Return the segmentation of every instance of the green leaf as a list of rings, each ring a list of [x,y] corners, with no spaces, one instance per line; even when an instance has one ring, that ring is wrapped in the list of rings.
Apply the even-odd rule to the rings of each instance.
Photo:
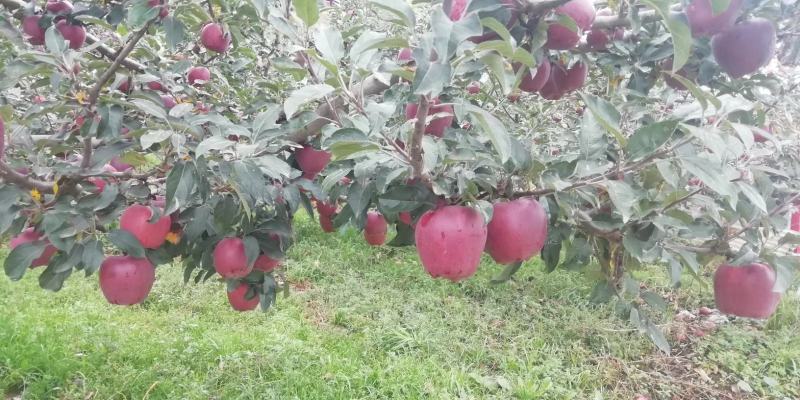
[[[138,108],[143,112],[150,115],[157,117],[163,120],[167,120],[167,114],[165,110],[161,104],[157,104],[150,100],[140,99],[133,99],[129,101],[129,102]]]
[[[641,196],[628,184],[623,181],[607,181],[606,184],[609,196],[612,202],[622,216],[623,222],[626,222],[633,214],[637,207],[638,201]]]
[[[319,13],[317,0],[292,0],[292,4],[294,5],[295,12],[300,19],[309,27],[313,26],[319,19]]]
[[[148,4],[148,0],[136,0],[130,8],[128,12],[127,23],[129,27],[136,28],[141,27],[150,20],[154,18],[158,15],[159,11],[158,7],[152,7]]]
[[[482,18],[480,20],[481,25],[490,29],[495,32],[501,37],[503,41],[508,42],[512,42],[513,40],[510,33],[504,24],[503,24],[496,19],[492,17],[488,17]]]
[[[451,66],[448,62],[442,63],[437,62],[435,63],[430,63],[426,69],[420,67],[416,70],[414,85],[414,95],[426,95],[431,97],[435,97],[439,95],[450,81]]]
[[[521,268],[522,262],[516,262],[511,264],[506,265],[504,269],[501,274],[493,278],[490,282],[493,284],[497,284],[504,283],[512,279],[513,275]]]
[[[618,110],[609,102],[599,97],[586,93],[581,93],[584,102],[597,120],[607,131],[613,135],[620,145],[624,147],[627,145],[627,141],[621,131],[619,125],[621,116]]]
[[[488,137],[501,159],[502,164],[506,162],[511,158],[511,142],[507,131],[503,122],[482,108],[466,103],[462,103],[455,105],[458,107],[463,107],[463,111],[471,114],[473,118],[481,128],[480,132]],[[463,112],[456,112],[460,115]]]
[[[144,258],[146,254],[144,249],[138,239],[129,232],[124,230],[117,229],[109,232],[107,236],[108,240],[123,252],[131,256],[138,258]]]
[[[147,150],[153,145],[164,141],[171,137],[173,132],[170,130],[151,130],[146,133],[140,137],[141,146],[143,150]]]
[[[673,64],[673,72],[679,71],[687,62],[691,54],[691,48],[693,41],[690,29],[683,14],[673,14],[670,10],[671,2],[667,0],[642,0],[645,4],[656,10],[662,19],[663,23],[670,32],[672,37],[674,51]]]
[[[711,0],[712,15],[716,16],[716,15],[720,14],[728,9],[729,5],[730,7],[731,0]]]
[[[663,352],[668,355],[670,354],[671,348],[666,338],[660,328],[651,321],[647,320],[645,329],[648,336],[659,349]]]
[[[338,64],[345,53],[344,45],[341,33],[337,30],[326,25],[321,27],[314,32],[314,42],[315,46],[326,60],[333,64]]]
[[[58,30],[55,29],[55,24],[47,29],[45,36],[45,44],[48,51],[52,54],[56,56],[61,56],[65,52],[68,47],[67,43]]]
[[[739,181],[737,184],[742,193],[749,199],[751,203],[755,206],[761,211],[766,214],[768,212],[766,203],[763,197],[756,188],[745,182]]]
[[[389,12],[389,13],[395,17],[387,19],[393,23],[401,25],[412,29],[416,24],[415,14],[410,5],[404,0],[369,0],[369,4]]]
[[[688,172],[697,177],[706,185],[716,192],[732,199],[735,197],[735,186],[728,180],[720,167],[710,160],[692,156],[681,157],[681,163]]]
[[[171,15],[169,15],[162,20],[162,24],[165,34],[167,45],[170,50],[174,50],[185,40],[185,25],[178,19]]]
[[[252,265],[260,254],[261,252],[260,247],[258,241],[255,237],[251,236],[245,236],[243,240],[248,261],[248,265]]]
[[[46,244],[43,240],[36,240],[38,241],[29,242],[21,244],[14,248],[7,256],[4,265],[4,269],[6,274],[11,280],[16,281],[22,278],[29,267],[35,259],[42,255],[43,251],[45,250]]]
[[[88,276],[98,270],[104,258],[102,243],[92,237],[83,245],[82,260],[83,268],[85,272],[86,276]]]
[[[560,235],[551,233],[549,235],[541,253],[541,257],[544,262],[546,272],[551,272],[555,270],[559,263],[560,255],[561,255],[562,241]]]
[[[284,103],[284,111],[287,117],[290,118],[295,114],[299,107],[312,101],[320,99],[333,92],[335,88],[326,84],[316,84],[304,87],[294,91]]]
[[[273,155],[264,155],[257,158],[253,159],[254,163],[263,169],[268,176],[275,179],[280,179],[288,177],[291,173],[291,166],[283,160]]]
[[[666,120],[644,126],[636,130],[629,140],[626,149],[631,160],[635,160],[646,157],[654,152],[669,140],[677,127],[678,120]]]
[[[203,156],[213,149],[218,151],[231,147],[236,143],[226,137],[218,136],[209,136],[197,145],[195,152],[197,157]]]
[[[366,141],[338,141],[331,145],[329,149],[333,156],[334,161],[356,158],[365,154],[372,153],[380,150],[380,146],[374,142]]]
[[[166,207],[165,214],[169,214],[179,209],[189,203],[193,191],[196,185],[196,179],[195,169],[193,165],[189,163],[176,163],[167,178],[166,185]]]

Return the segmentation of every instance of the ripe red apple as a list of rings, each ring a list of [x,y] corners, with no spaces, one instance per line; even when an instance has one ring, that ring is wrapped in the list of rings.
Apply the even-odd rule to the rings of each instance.
[[[444,134],[445,129],[451,125],[454,119],[454,108],[450,105],[440,105],[440,101],[437,97],[431,100],[428,115],[429,117],[440,113],[447,113],[450,115],[435,118],[429,121],[424,134],[427,134],[441,138]],[[416,118],[418,110],[418,103],[410,103],[406,105],[405,113],[406,118],[410,120]]]
[[[495,203],[493,207],[493,214],[492,219],[487,228],[486,250],[498,264],[508,264],[524,261],[541,251],[547,238],[547,215],[544,209],[536,200],[528,198],[522,198],[511,201]]]
[[[254,310],[259,304],[259,295],[252,293],[253,297],[248,299],[247,294],[250,288],[249,284],[241,283],[232,291],[227,293],[228,300],[233,309],[241,312]]]
[[[741,13],[743,2],[742,0],[731,0],[726,10],[720,13],[714,13],[712,9],[712,5],[710,0],[691,0],[686,8],[685,12],[693,37],[712,36],[725,30],[731,27]]]
[[[162,216],[154,223],[148,222],[153,216],[153,212],[150,207],[136,204],[129,207],[124,211],[120,219],[120,229],[127,231],[137,238],[144,248],[151,249],[155,249],[161,246],[164,242],[171,226],[171,220],[169,216]]]
[[[417,223],[415,237],[416,247],[422,263],[426,271],[433,277],[442,277],[455,282],[473,276],[480,262],[481,253],[485,246],[487,235],[487,229],[482,217],[477,211],[471,208],[462,206],[445,206],[438,209],[429,211],[422,215]]]
[[[280,265],[281,261],[276,259],[271,258],[265,254],[261,254],[255,261],[253,269],[261,271],[265,273],[271,272]]]
[[[102,293],[109,303],[119,305],[131,305],[141,303],[148,295],[152,288],[155,278],[155,268],[146,258],[137,258],[129,256],[108,256],[101,264],[99,272],[99,280]]]
[[[776,44],[776,34],[774,26],[771,21],[763,18],[755,18],[741,23],[713,37],[711,44],[715,60],[728,75],[735,79],[755,72],[770,61],[774,55]]]
[[[404,211],[406,212],[401,212],[398,214],[398,218],[400,222],[410,226],[413,226],[413,220],[411,215],[410,212]]]
[[[163,19],[164,18],[169,15],[169,8],[167,0],[148,0],[148,6],[153,7],[161,7],[159,13],[159,17]]]
[[[572,67],[568,69],[562,64],[555,64],[551,65],[550,74],[547,81],[540,91],[541,96],[549,100],[555,100],[559,99],[569,92],[576,90],[583,86],[588,75],[588,66],[582,62],[578,62]]]
[[[722,265],[717,268],[714,277],[714,293],[716,305],[720,312],[748,318],[763,319],[767,318],[773,314],[777,308],[781,295],[773,291],[776,279],[776,274],[768,265],[757,263],[738,267],[730,265]]]
[[[226,279],[239,278],[245,277],[251,272],[252,268],[248,263],[244,242],[240,238],[234,237],[227,237],[218,242],[213,253],[214,264],[216,272]]]
[[[116,171],[114,172],[124,172],[132,169],[134,167],[133,166],[127,163],[123,162],[121,158],[117,156],[117,157],[112,158],[110,162],[110,166]]]
[[[413,50],[410,48],[404,48],[399,51],[399,52],[397,56],[397,61],[403,64],[413,61]]]
[[[316,206],[318,213],[322,216],[331,217],[335,215],[337,210],[337,205],[334,203],[328,203],[320,201],[316,201]]]
[[[221,24],[217,23],[208,23],[201,29],[201,44],[209,50],[219,53],[224,53],[228,50],[231,43],[231,37],[229,33],[225,32]]]
[[[671,76],[665,74],[664,77],[665,83],[670,87],[676,90],[682,91],[687,90],[685,86],[677,80]],[[678,70],[675,74],[687,79],[693,82],[697,75],[697,71],[693,69],[690,70],[685,66]],[[663,70],[671,72],[673,64],[673,58],[668,58],[662,62],[661,66]]]
[[[193,67],[188,71],[187,78],[188,82],[192,85],[199,86],[203,85],[209,81],[211,77],[211,74],[207,67],[197,66],[199,67]]]
[[[130,86],[129,79],[125,79],[117,86],[117,90],[124,93],[130,93]]]
[[[328,215],[324,215],[320,214],[319,217],[319,223],[321,227],[324,232],[329,233],[335,232],[335,228],[332,221],[333,217]]]
[[[588,65],[582,62],[576,62],[572,67],[568,69],[565,80],[562,86],[566,92],[571,92],[579,89],[584,86],[585,83],[588,76]]]
[[[147,87],[152,90],[164,92],[166,92],[166,88],[163,85],[163,84],[157,81],[152,81],[147,83]]]
[[[22,244],[44,239],[46,245],[40,256],[35,259],[31,262],[30,268],[33,268],[47,265],[52,257],[58,250],[51,244],[49,240],[40,233],[35,231],[33,228],[27,228],[18,235],[12,238],[9,242],[9,248],[13,250],[13,249]]]
[[[373,211],[367,212],[367,219],[364,231],[365,240],[372,246],[381,246],[385,241],[388,229],[388,224],[381,213]]]
[[[104,179],[97,177],[92,177],[87,179],[87,181],[91,183],[96,187],[95,192],[96,193],[102,193],[107,183]]]
[[[795,210],[791,215],[791,219],[790,228],[791,230],[796,232],[800,232],[800,210]]]
[[[592,0],[572,0],[567,3],[555,9],[556,15],[565,15],[571,18],[577,26],[577,31],[570,30],[570,27],[557,23],[551,23],[548,27],[548,35],[545,47],[549,49],[558,50],[567,50],[576,46],[580,40],[582,32],[590,28],[595,18],[596,13]]]
[[[64,0],[48,0],[46,4],[45,9],[49,12],[55,14],[67,14],[73,12],[73,6],[71,2]]]
[[[468,93],[472,95],[474,95],[480,93],[480,83],[476,81],[474,81],[469,84],[468,84],[466,88]]]
[[[330,161],[332,156],[330,152],[323,150],[318,150],[310,145],[304,145],[303,147],[295,152],[295,158],[300,168],[303,172],[303,177],[312,180],[324,169]]]
[[[172,96],[168,95],[160,95],[163,104],[166,109],[171,109],[177,104],[175,100]]]
[[[551,68],[550,61],[546,58],[542,58],[533,77],[529,68],[527,66],[525,72],[519,85],[520,90],[530,93],[534,93],[540,90],[548,80]],[[518,63],[515,67],[516,72],[522,65]]]
[[[45,30],[39,24],[42,17],[41,15],[31,15],[23,18],[21,28],[23,32],[28,36],[28,42],[34,45],[43,45],[45,38]]]
[[[86,37],[86,33],[84,27],[77,25],[68,24],[67,20],[61,20],[56,23],[55,27],[61,34],[65,40],[69,41],[69,47],[75,50],[80,49],[83,45]]]

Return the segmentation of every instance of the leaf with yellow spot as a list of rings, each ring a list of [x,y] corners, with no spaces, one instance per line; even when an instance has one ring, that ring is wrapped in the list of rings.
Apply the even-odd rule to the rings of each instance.
[[[179,244],[180,243],[181,237],[180,233],[178,232],[169,232],[166,236],[166,241],[175,245]]]
[[[81,104],[87,104],[88,100],[88,95],[86,91],[82,90],[80,90],[75,94],[75,98],[78,103]]]
[[[57,195],[59,190],[59,186],[57,182],[54,182],[53,187],[53,194],[56,195]]]
[[[35,202],[41,202],[42,200],[42,196],[39,190],[34,188],[30,192],[30,194],[32,198]]]

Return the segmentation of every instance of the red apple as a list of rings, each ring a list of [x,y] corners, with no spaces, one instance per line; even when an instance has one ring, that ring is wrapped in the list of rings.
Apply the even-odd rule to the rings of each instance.
[[[458,21],[462,18],[465,13],[467,6],[469,2],[468,0],[452,0],[451,2],[450,11],[448,17],[453,21]]]
[[[308,144],[295,152],[295,158],[300,168],[303,172],[303,177],[312,180],[324,169],[330,161],[332,156],[330,152],[323,150],[318,150]]]
[[[271,258],[265,254],[261,254],[255,261],[253,269],[261,271],[265,273],[271,272],[280,265],[281,261]]]
[[[373,211],[367,212],[367,219],[364,231],[365,240],[372,246],[381,246],[385,241],[388,229],[388,224],[381,213]]]
[[[117,90],[124,93],[130,93],[130,86],[129,79],[125,79],[117,86]]]
[[[768,265],[757,263],[738,267],[730,265],[722,265],[718,267],[714,275],[714,294],[717,307],[722,313],[743,317],[759,319],[765,319],[772,315],[777,308],[781,295],[772,291],[776,281],[776,274]]]
[[[568,69],[562,64],[555,64],[551,65],[550,74],[547,81],[540,91],[541,96],[549,100],[555,100],[559,99],[569,92],[576,90],[583,86],[588,75],[588,66],[582,62],[578,62],[572,67]]]
[[[168,95],[160,95],[163,104],[166,109],[171,109],[177,104],[175,100],[172,96]]]
[[[41,15],[31,15],[23,18],[21,28],[23,32],[28,36],[28,42],[34,45],[43,45],[45,40],[45,30],[39,24],[42,17]]]
[[[245,283],[241,283],[232,291],[227,293],[228,300],[233,309],[241,312],[254,310],[259,304],[259,296],[255,292],[251,292],[252,297],[248,299],[247,295],[250,290],[250,286]]]
[[[431,99],[428,115],[429,117],[441,113],[445,113],[450,114],[445,116],[435,118],[429,121],[424,134],[427,134],[441,138],[444,134],[445,129],[451,125],[454,119],[454,108],[450,105],[440,105],[440,102],[438,98]],[[406,105],[405,113],[406,118],[410,120],[416,118],[418,110],[418,103],[410,103]]]
[[[96,187],[95,192],[96,193],[102,193],[107,183],[104,179],[97,177],[92,177],[87,179],[87,181],[91,183]]]
[[[399,52],[397,56],[397,61],[403,64],[413,61],[413,52],[411,48],[404,48],[399,51]]]
[[[772,22],[763,18],[755,18],[741,23],[713,37],[711,43],[714,58],[721,68],[731,77],[736,79],[757,71],[771,60],[775,53],[776,43],[776,35],[775,28]]]
[[[743,2],[742,0],[731,0],[726,10],[720,13],[713,13],[711,0],[691,0],[686,8],[685,12],[692,34],[695,38],[705,36],[712,36],[725,30],[731,27],[741,13]]]
[[[226,279],[239,278],[245,277],[251,272],[252,268],[248,263],[244,242],[242,239],[235,237],[229,237],[223,239],[217,243],[213,253],[214,264],[216,272]]]
[[[413,220],[411,215],[410,212],[404,211],[406,212],[400,212],[398,215],[398,220],[402,223],[411,226],[413,226]]]
[[[109,303],[119,305],[131,305],[141,303],[148,295],[152,288],[155,278],[155,268],[146,258],[137,258],[129,256],[109,256],[102,262],[99,272],[99,281],[102,292]]]
[[[65,40],[69,41],[69,48],[76,50],[83,46],[86,36],[85,30],[82,26],[69,24],[66,20],[61,20],[56,23],[55,27],[61,34]]]
[[[229,33],[225,32],[221,24],[217,23],[208,23],[201,29],[201,44],[209,50],[219,53],[224,53],[228,50],[231,43],[231,37]]]
[[[472,95],[474,95],[480,93],[480,83],[476,81],[474,81],[469,84],[468,84],[466,88],[468,93]]]
[[[335,232],[335,228],[333,224],[332,217],[333,216],[326,215],[322,215],[322,213],[319,217],[319,221],[320,225],[324,232],[329,233]]]
[[[548,32],[547,41],[545,45],[546,48],[556,50],[567,50],[576,46],[580,40],[582,31],[589,29],[594,21],[596,13],[592,0],[572,0],[554,10],[557,15],[564,15],[569,17],[574,21],[577,26],[577,31],[573,31],[570,27],[557,23],[551,23],[548,27]]]
[[[73,6],[71,2],[64,0],[48,0],[46,4],[45,9],[49,12],[55,14],[70,14],[73,10]]]
[[[320,215],[329,216],[329,217],[335,215],[337,210],[337,205],[334,203],[329,203],[318,201],[316,203],[316,207]]]
[[[147,83],[147,87],[152,90],[164,92],[166,92],[166,88],[163,85],[163,84],[157,81],[152,81]]]
[[[192,85],[199,86],[203,85],[209,81],[211,77],[211,74],[207,67],[197,66],[199,67],[193,67],[188,71],[187,78],[188,82]]]
[[[159,16],[160,18],[164,18],[169,15],[169,8],[167,2],[167,0],[148,0],[148,6],[153,7],[160,7]]]
[[[487,237],[487,229],[482,217],[477,211],[471,208],[462,206],[445,206],[438,209],[429,211],[422,215],[417,223],[415,237],[416,247],[422,263],[426,271],[433,277],[442,277],[455,282],[470,277],[476,272]]]
[[[498,264],[507,264],[525,261],[541,251],[547,238],[547,215],[544,209],[536,200],[528,198],[520,198],[513,201],[494,203],[492,219],[487,228],[486,250]]]
[[[791,219],[790,228],[791,230],[796,232],[800,232],[800,210],[795,210],[791,215]]]
[[[526,70],[519,85],[520,90],[530,93],[534,93],[540,90],[548,80],[551,68],[549,60],[543,57],[536,71],[533,75],[528,67],[525,67]],[[523,65],[517,64],[515,67],[515,71]]]
[[[151,249],[155,249],[161,246],[164,242],[171,226],[171,220],[169,216],[161,216],[158,220],[153,223],[148,222],[153,216],[153,212],[150,207],[136,204],[129,207],[124,211],[120,219],[120,229],[127,231],[137,238],[144,248]]]
[[[13,250],[16,247],[25,243],[33,242],[39,240],[44,240],[45,244],[45,247],[40,256],[32,261],[29,267],[33,268],[47,265],[52,257],[58,250],[51,244],[49,240],[40,233],[35,231],[33,228],[27,228],[18,235],[12,238],[9,242],[9,248]]]
[[[112,158],[110,162],[110,166],[116,171],[114,172],[125,172],[130,170],[134,167],[133,166],[129,164],[122,161],[120,157],[116,157]]]

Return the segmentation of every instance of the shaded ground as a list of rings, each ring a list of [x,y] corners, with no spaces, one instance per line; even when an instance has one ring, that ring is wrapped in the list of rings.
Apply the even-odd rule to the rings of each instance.
[[[426,277],[412,249],[369,248],[357,233],[323,235],[311,220],[299,219],[300,243],[293,249],[287,266],[293,294],[267,314],[230,312],[221,282],[183,286],[179,266],[158,267],[155,289],[143,306],[128,308],[107,306],[94,278],[72,277],[60,293],[47,293],[37,287],[36,271],[15,284],[0,276],[0,392],[9,398],[120,399],[204,398],[233,399],[469,398],[570,399],[632,399],[639,393],[654,399],[800,398],[800,302],[795,298],[784,301],[777,315],[763,327],[742,321],[709,325],[707,316],[682,316],[663,322],[675,350],[670,357],[657,352],[649,341],[613,315],[612,306],[592,306],[586,299],[593,282],[582,273],[560,271],[545,275],[537,261],[524,266],[516,282],[493,287],[487,280],[501,269],[486,259],[477,277],[458,285]],[[680,292],[666,292],[681,309],[693,310],[713,303],[708,289],[690,281]],[[640,278],[652,285],[661,284],[661,270]]]

